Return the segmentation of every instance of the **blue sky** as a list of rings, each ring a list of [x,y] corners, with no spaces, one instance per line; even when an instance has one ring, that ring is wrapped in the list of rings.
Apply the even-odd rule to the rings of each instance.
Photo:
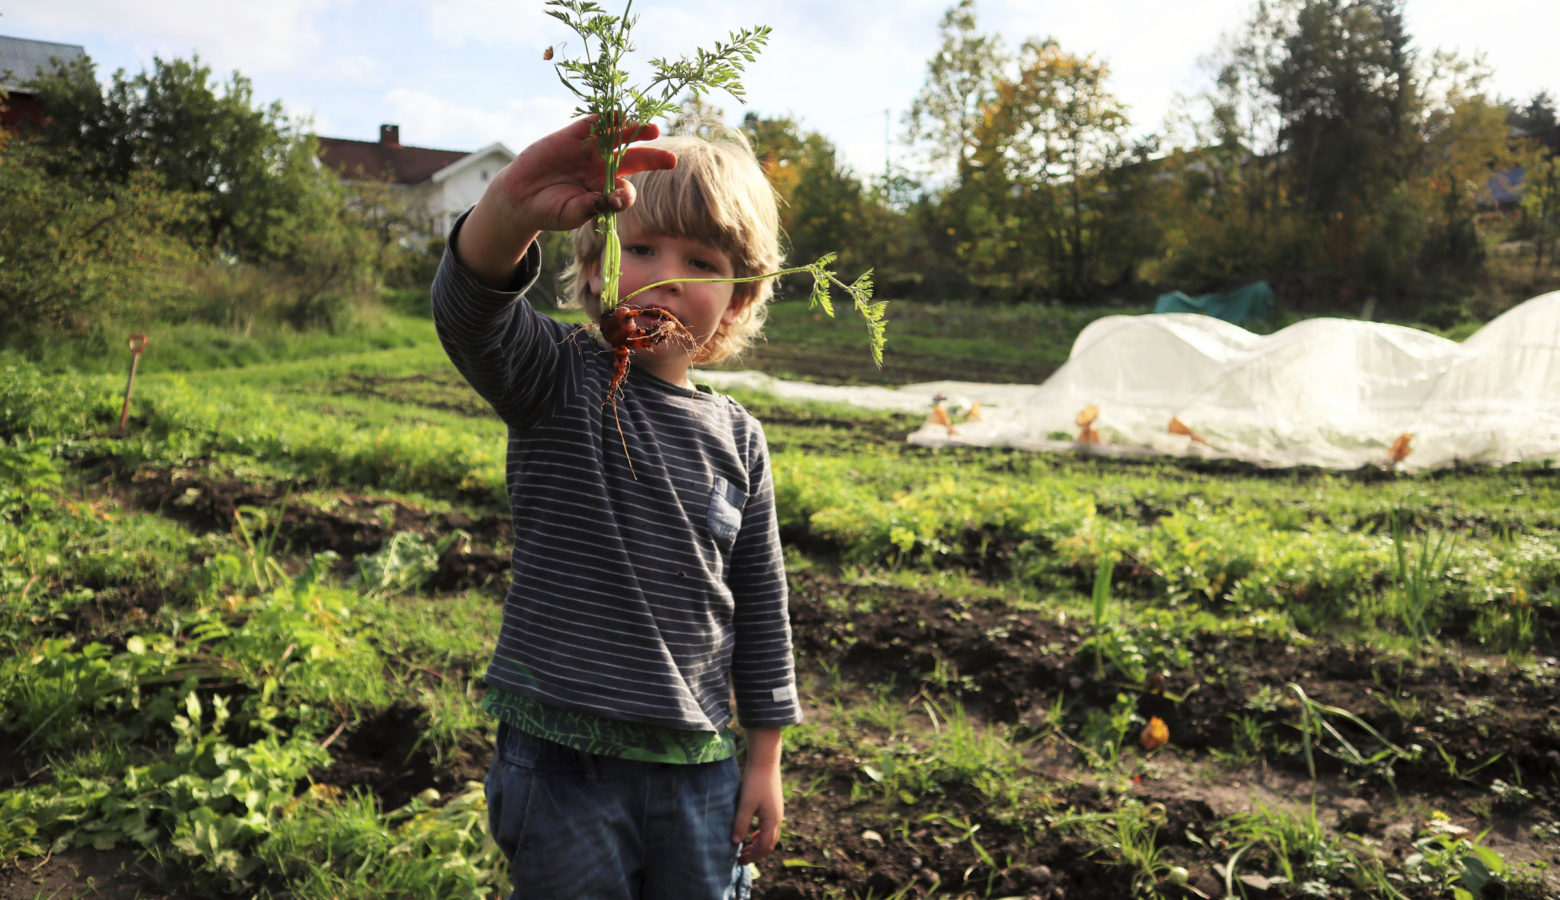
[[[121,67],[133,73],[149,67],[154,55],[187,58],[195,52],[221,76],[236,69],[253,80],[257,101],[279,100],[294,116],[309,116],[323,135],[373,140],[381,123],[396,122],[406,144],[471,150],[499,140],[515,150],[568,121],[574,104],[542,57],[543,48],[572,36],[544,13],[542,0],[247,0],[15,0],[0,4],[0,34],[79,44],[98,62],[100,78]],[[852,166],[864,174],[881,173],[886,150],[897,164],[911,161],[899,140],[903,112],[921,84],[943,12],[953,0],[745,0],[637,0],[639,58],[680,55],[749,24],[773,26],[772,42],[747,75],[748,107],[765,116],[788,115],[834,140]],[[1200,62],[1247,19],[1255,0],[1068,0],[980,0],[977,9],[981,31],[1000,34],[1010,50],[1027,37],[1055,36],[1069,52],[1094,55],[1112,67],[1111,88],[1128,106],[1137,132],[1160,131],[1177,94],[1194,94],[1210,81]],[[1473,6],[1459,0],[1406,0],[1406,14],[1418,48],[1483,52],[1494,74],[1490,87],[1499,96],[1526,98],[1542,88],[1560,97],[1560,68],[1554,64],[1555,35],[1560,35],[1560,5],[1550,0],[1494,0]],[[733,100],[716,98],[734,121],[742,111]]]

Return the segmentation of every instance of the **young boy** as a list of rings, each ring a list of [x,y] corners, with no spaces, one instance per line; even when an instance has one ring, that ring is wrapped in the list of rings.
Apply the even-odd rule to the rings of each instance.
[[[484,704],[499,720],[496,754],[487,781],[491,833],[511,862],[515,898],[727,898],[747,896],[746,865],[774,849],[782,816],[781,727],[798,721],[786,589],[766,443],[759,423],[734,401],[691,386],[690,365],[732,356],[758,331],[772,287],[768,281],[744,284],[674,283],[639,294],[628,305],[670,311],[693,335],[635,352],[614,406],[607,397],[614,356],[582,329],[566,327],[534,311],[521,295],[538,277],[542,230],[573,230],[572,292],[589,314],[599,314],[601,245],[592,217],[608,208],[621,210],[622,296],[663,279],[756,276],[779,267],[778,215],[772,190],[747,148],[680,137],[627,149],[618,185],[603,195],[604,169],[582,120],[531,145],[497,175],[476,206],[456,224],[432,289],[439,336],[456,367],[509,425],[507,482],[515,533],[511,580]],[[746,736],[746,766],[739,777],[730,725],[733,693]],[[656,138],[654,125],[625,129],[625,141]]]

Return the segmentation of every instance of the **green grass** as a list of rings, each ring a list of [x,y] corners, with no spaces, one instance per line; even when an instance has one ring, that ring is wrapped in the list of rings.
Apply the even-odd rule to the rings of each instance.
[[[271,540],[280,514],[327,511],[358,496],[450,515],[503,515],[503,428],[453,373],[423,318],[402,317],[382,337],[256,349],[245,366],[142,371],[129,435],[115,433],[123,378],[113,373],[58,375],[11,357],[0,361],[0,586],[0,610],[0,739],[49,760],[50,772],[0,793],[0,854],[40,858],[74,844],[150,847],[164,876],[191,889],[300,897],[491,894],[504,875],[484,837],[480,792],[461,788],[388,809],[366,792],[293,787],[342,749],[336,736],[393,708],[411,708],[430,758],[446,764],[489,727],[475,699],[500,612],[492,590],[432,597],[418,586],[439,535],[385,535],[380,555],[333,561]],[[1560,602],[1560,483],[1547,468],[1468,469],[1412,476],[961,449],[932,451],[905,444],[916,417],[740,395],[767,425],[791,572],[825,574],[859,590],[841,614],[879,610],[902,590],[1007,602],[1017,609],[1085,623],[1079,646],[1113,683],[1205,664],[1198,643],[1225,634],[1280,636],[1292,643],[1357,641],[1402,658],[1495,652],[1526,660],[1552,646]],[[792,731],[796,751],[858,760],[848,789],[885,811],[933,808],[947,796],[980,797],[988,820],[1041,840],[1062,829],[1147,891],[1173,869],[1154,811],[1102,786],[1100,806],[1069,813],[1027,762],[1019,732],[964,710],[955,673],[934,668],[896,684],[854,685],[838,670],[807,673],[828,719]],[[958,308],[907,304],[891,327],[929,368],[977,355],[1032,381],[1061,354],[1085,318],[1069,309],[997,310],[982,319]],[[1220,847],[1284,859],[1293,878],[1380,878],[1379,864],[1286,810],[1227,823]],[[206,531],[135,503],[137,479],[175,470],[212,483],[234,479],[275,502],[244,513],[231,531]],[[1124,700],[1089,709],[1061,699],[1050,731],[1093,761],[1101,785],[1127,778],[1141,716]],[[1385,741],[1362,742],[1351,711],[1280,693],[1307,710],[1294,742],[1360,772],[1398,762]],[[771,328],[801,367],[826,357],[865,361],[864,337],[849,322],[814,324],[781,302]],[[1425,885],[1467,877],[1474,841],[1427,832]],[[974,821],[936,811],[915,822],[941,846],[986,847]],[[1269,751],[1278,726],[1251,715],[1226,764],[1247,765]],[[973,869],[971,879],[993,878],[1006,863],[992,858]],[[1028,359],[1021,347],[1045,334],[1043,350]],[[841,379],[889,377],[836,370]]]

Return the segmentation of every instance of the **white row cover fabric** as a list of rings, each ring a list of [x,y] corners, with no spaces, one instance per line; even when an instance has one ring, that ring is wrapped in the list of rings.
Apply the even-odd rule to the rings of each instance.
[[[907,437],[911,443],[931,447],[967,445],[1062,451],[1079,447],[1077,416],[1091,404],[1100,410],[1092,425],[1101,441],[1086,448],[1107,453],[1151,453],[1240,459],[1267,466],[1312,465],[1336,469],[1390,463],[1390,447],[1408,433],[1410,453],[1397,464],[1404,469],[1438,468],[1461,461],[1495,464],[1560,460],[1560,292],[1552,292],[1512,308],[1461,343],[1402,326],[1329,318],[1306,320],[1264,337],[1213,317],[1182,313],[1103,317],[1083,329],[1066,363],[1040,386],[943,381],[888,388],[833,386],[781,381],[753,372],[700,372],[698,377],[718,387],[745,386],[786,398],[839,402],[872,408],[928,413],[939,394],[952,415],[951,427],[929,421]],[[1205,442],[1168,431],[1173,416]],[[979,402],[978,420],[962,421],[960,413]]]

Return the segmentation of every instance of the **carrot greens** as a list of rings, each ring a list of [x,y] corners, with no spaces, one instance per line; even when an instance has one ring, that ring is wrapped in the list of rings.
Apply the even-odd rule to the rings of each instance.
[[[575,113],[593,118],[589,139],[605,163],[604,191],[613,189],[627,144],[621,135],[624,127],[680,113],[679,94],[697,98],[710,90],[723,90],[739,101],[745,100],[740,75],[767,42],[772,29],[764,25],[731,32],[729,39],[676,60],[651,59],[652,78],[643,88],[629,83],[623,58],[634,49],[629,35],[638,17],[630,15],[632,0],[625,4],[623,15],[613,15],[592,0],[548,0],[546,12],[566,25],[582,40],[581,54],[575,58],[564,58],[550,46],[543,58],[554,62],[560,82],[581,101]],[[809,301],[832,317],[831,285],[844,290],[867,324],[874,361],[882,365],[885,301],[873,301],[870,270],[848,284],[828,269],[836,255],[830,252],[811,264],[759,275],[721,279],[677,279],[681,281],[715,281],[739,283],[808,272],[815,282]],[[596,227],[604,238],[601,303],[603,313],[610,313],[625,298],[620,298],[621,248],[615,213],[600,214]]]

